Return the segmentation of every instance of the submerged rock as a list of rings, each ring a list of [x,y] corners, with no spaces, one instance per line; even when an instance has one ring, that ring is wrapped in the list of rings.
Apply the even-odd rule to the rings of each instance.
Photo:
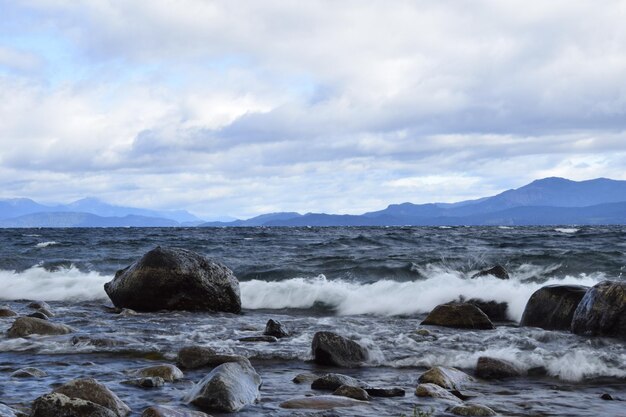
[[[483,379],[498,379],[521,376],[522,372],[518,369],[516,365],[510,362],[505,360],[492,358],[483,356],[478,358],[476,369],[476,376]]]
[[[7,333],[9,338],[25,337],[33,334],[46,335],[60,335],[72,333],[73,329],[67,326],[60,324],[52,323],[46,320],[32,317],[18,317],[15,321]]]
[[[60,393],[52,393],[41,396],[34,401],[30,417],[119,417],[116,413],[109,409],[93,402],[78,398],[72,398]]]
[[[473,378],[456,368],[435,366],[427,371],[419,377],[418,381],[421,383],[431,383],[450,390],[460,390],[465,383],[473,381]]]
[[[281,338],[286,337],[290,335],[290,333],[284,325],[279,321],[274,320],[270,318],[267,323],[263,334],[267,336],[273,336],[277,338]]]
[[[28,308],[35,309],[35,310],[42,309],[51,310],[51,307],[44,301],[31,301],[27,306]]]
[[[187,346],[180,349],[177,356],[177,363],[180,367],[190,369],[206,366],[210,362],[211,358],[217,355],[217,352],[212,348],[201,346]]]
[[[416,388],[415,395],[419,397],[429,397],[441,399],[449,401],[460,404],[461,400],[447,390],[438,385],[431,383],[420,383]]]
[[[626,282],[614,281],[604,281],[597,284],[588,290],[578,305],[574,314],[571,326],[571,331],[577,334],[591,336],[605,336],[616,337],[626,339]]]
[[[315,333],[312,343],[312,352],[315,362],[319,364],[326,365],[344,367],[355,367],[360,365],[367,360],[368,356],[367,350],[356,342],[331,332],[324,331]]]
[[[506,280],[504,279],[509,279],[509,275],[507,270],[503,266],[499,265],[495,265],[495,266],[489,269],[484,270],[480,271],[472,276],[471,279],[484,276],[492,276],[501,279]]]
[[[370,395],[363,389],[358,387],[352,386],[342,385],[336,389],[333,393],[333,395],[346,397],[356,399],[356,400],[367,401],[371,400]]]
[[[454,303],[445,304],[439,305],[432,310],[421,325],[435,325],[463,329],[494,329],[495,327],[484,312],[474,305],[469,303]]]
[[[146,377],[127,380],[121,382],[122,384],[135,386],[143,388],[154,388],[163,386],[165,384],[165,380],[161,377]]]
[[[110,390],[104,385],[100,383],[95,379],[91,378],[82,378],[73,380],[55,389],[53,393],[58,394],[62,394],[72,399],[79,399],[99,405],[109,410],[115,415],[119,417],[123,417],[127,415],[131,412],[130,408],[123,402]]]
[[[471,304],[477,307],[488,316],[491,321],[510,321],[507,314],[508,308],[508,303],[504,302],[491,301],[487,301],[480,299],[473,298],[466,301]]]
[[[128,308],[139,311],[175,310],[206,311],[221,311],[235,313],[240,313],[241,305],[239,283],[230,269],[194,252],[182,249],[157,247],[126,268],[117,272],[113,280],[105,284],[105,290],[116,307]]]
[[[373,397],[387,397],[385,398],[404,396],[405,394],[404,389],[395,387],[391,388],[370,387],[366,387],[365,390],[367,393]]]
[[[7,307],[0,307],[0,318],[5,317],[13,317],[18,315],[16,312]]]
[[[368,402],[345,397],[330,395],[324,395],[320,396],[300,397],[290,399],[281,403],[279,407],[287,409],[303,409],[326,410],[337,408],[354,407],[368,404]]]
[[[260,400],[260,394],[259,390],[261,383],[261,379],[252,366],[241,362],[232,362],[223,364],[214,369],[193,387],[186,397],[186,401],[202,409],[219,411],[228,413],[237,411]]]
[[[13,378],[38,378],[47,376],[47,373],[37,368],[31,367],[27,367],[18,370],[12,373],[11,376]]]
[[[246,337],[243,337],[238,339],[239,341],[244,342],[263,342],[274,343],[278,341],[277,337],[271,336],[250,336]]]
[[[43,313],[39,311],[37,311],[28,315],[27,316],[27,317],[31,317],[38,318],[44,320],[48,320],[49,318],[48,316]]]
[[[574,285],[549,285],[541,288],[533,293],[526,305],[522,318],[520,322],[520,326],[528,326],[537,327],[549,330],[569,330],[571,326],[572,320],[577,307],[583,297],[589,288],[584,286]]]
[[[141,417],[212,417],[205,413],[199,411],[191,410],[175,409],[170,407],[160,406],[152,406],[145,409],[141,415]]]
[[[451,408],[450,411],[453,414],[461,416],[495,416],[498,414],[493,410],[487,406],[476,404],[467,404],[465,405],[459,405]]]
[[[332,391],[335,390],[341,386],[349,386],[362,388],[366,388],[369,386],[367,384],[355,378],[346,375],[334,373],[330,373],[322,376],[314,380],[311,385],[312,389],[324,390],[328,390]]]
[[[152,378],[157,377],[161,378],[165,381],[170,382],[174,382],[175,380],[182,379],[184,376],[183,372],[175,366],[170,364],[160,364],[162,365],[157,365],[143,368],[133,371],[132,370],[132,374],[143,378]]]
[[[297,384],[307,383],[311,383],[317,379],[320,378],[320,375],[313,374],[307,373],[303,373],[296,375],[291,381]]]

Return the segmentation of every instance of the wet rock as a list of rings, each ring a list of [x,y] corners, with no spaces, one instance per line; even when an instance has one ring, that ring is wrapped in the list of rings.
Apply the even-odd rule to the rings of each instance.
[[[602,400],[613,401],[614,399],[610,394],[606,393],[605,393],[600,396],[600,397]]]
[[[473,378],[458,369],[450,367],[441,367],[437,366],[430,369],[420,376],[418,380],[421,383],[431,383],[446,389],[450,389],[460,390],[465,383],[473,381]]]
[[[61,335],[73,332],[73,329],[67,326],[60,324],[52,323],[46,320],[30,317],[18,317],[15,321],[7,333],[9,338],[25,337],[33,334],[48,335]]]
[[[141,415],[141,417],[212,417],[205,413],[199,411],[191,410],[175,409],[170,407],[162,406],[152,406],[145,409]]]
[[[72,399],[79,399],[99,405],[109,410],[115,415],[119,417],[124,417],[130,413],[130,408],[123,402],[111,391],[104,385],[92,378],[82,378],[73,380],[55,389],[52,393],[62,394]]]
[[[177,363],[179,367],[190,369],[206,366],[209,362],[217,353],[214,349],[208,347],[198,346],[188,346],[180,349],[177,358]]]
[[[321,395],[323,396],[299,397],[290,399],[281,403],[279,407],[287,409],[303,409],[326,410],[337,408],[354,407],[368,404],[368,402],[357,400],[351,398],[331,395]]]
[[[157,377],[161,378],[165,381],[169,382],[173,382],[184,377],[183,373],[180,369],[173,365],[169,364],[163,364],[142,368],[131,372],[133,375],[144,378],[152,378]]]
[[[279,321],[274,320],[270,318],[267,323],[263,334],[269,336],[273,336],[277,338],[281,338],[286,337],[290,335],[290,333],[284,325]]]
[[[507,270],[503,266],[499,265],[495,265],[495,266],[489,269],[484,270],[480,271],[472,276],[471,279],[476,278],[484,276],[492,276],[501,279],[509,279],[509,275]]]
[[[370,387],[366,387],[365,390],[367,393],[373,397],[387,397],[385,398],[394,397],[405,396],[405,390],[400,388],[395,387],[391,388]]]
[[[311,385],[311,389],[324,390],[328,390],[333,391],[342,386],[349,386],[363,388],[368,388],[369,386],[365,383],[355,378],[346,375],[333,373],[329,373],[322,376],[314,380]]]
[[[549,330],[569,330],[571,325],[575,310],[588,289],[588,287],[576,285],[552,285],[545,286],[533,293],[526,305],[522,318],[520,322],[520,326],[528,326],[537,327]]]
[[[522,373],[516,365],[510,362],[505,360],[482,356],[478,358],[476,369],[476,376],[483,379],[498,379],[514,377],[518,377],[522,375]]]
[[[239,341],[244,342],[263,342],[274,343],[278,341],[277,337],[271,336],[251,336],[247,337],[243,337],[238,339]]]
[[[535,377],[546,376],[548,373],[547,369],[543,366],[538,366],[530,368],[527,371],[527,375],[533,377]]]
[[[425,329],[419,329],[415,331],[416,334],[422,336],[427,337],[432,336],[431,332],[429,330]]]
[[[604,336],[615,337],[626,339],[626,282],[618,281],[603,281],[590,288],[579,303],[574,314],[571,327],[571,331],[577,334],[589,336]]]
[[[12,379],[13,378],[38,378],[47,376],[47,373],[37,368],[31,367],[26,367],[28,368],[23,368],[16,371],[11,374]]]
[[[0,403],[0,417],[17,417],[18,413],[16,411],[9,407],[4,404]]]
[[[358,387],[345,385],[342,385],[336,389],[333,393],[333,395],[346,397],[356,399],[356,400],[367,401],[371,400],[370,395],[363,389]]]
[[[34,401],[30,417],[120,417],[114,412],[107,408],[87,400],[76,398],[72,398],[60,393],[52,393],[41,396]]]
[[[487,406],[476,404],[467,404],[465,405],[459,405],[451,408],[450,411],[453,414],[461,416],[495,416],[498,414],[493,410]]]
[[[421,324],[424,325],[436,325],[440,326],[464,329],[494,329],[495,327],[486,314],[477,307],[472,304],[466,303],[458,303],[453,303],[444,304],[436,306]]]
[[[120,346],[124,346],[128,344],[128,342],[122,340],[118,340],[106,337],[91,336],[83,335],[76,335],[71,338],[71,343],[74,345],[89,345],[97,347],[104,347],[108,348]]]
[[[306,383],[309,384],[320,377],[320,375],[306,373],[302,373],[297,375],[291,381],[295,383],[298,384]]]
[[[105,284],[105,290],[115,306],[141,311],[176,310],[205,311],[221,311],[235,313],[240,313],[241,305],[239,283],[230,269],[191,251],[182,249],[157,247],[126,268],[117,272],[113,280]]]
[[[457,403],[462,402],[459,398],[440,386],[432,383],[420,383],[416,388],[415,395],[419,397],[429,397],[441,399]]]
[[[33,301],[28,304],[27,307],[35,310],[42,309],[51,310],[51,307],[44,301]]]
[[[229,362],[221,365],[215,368],[192,388],[186,397],[186,401],[204,410],[214,410],[224,412],[235,412],[260,400],[260,395],[259,389],[261,384],[261,379],[252,366],[241,362]]]
[[[344,367],[355,367],[360,365],[367,360],[368,356],[367,350],[356,342],[331,332],[324,331],[315,333],[312,343],[312,352],[315,362],[319,364],[326,365]]]
[[[476,398],[482,396],[482,394],[478,392],[474,391],[462,390],[453,390],[455,389],[448,391],[452,394],[463,401],[465,401]]]
[[[154,388],[163,386],[165,384],[165,380],[161,377],[147,377],[128,380],[122,381],[122,384],[135,386],[143,388]]]
[[[48,316],[43,313],[39,311],[37,311],[26,316],[28,317],[32,317],[44,320],[48,320],[49,318]]]
[[[0,318],[5,317],[13,317],[18,315],[17,313],[10,309],[6,307],[1,307],[0,310]]]
[[[52,318],[55,317],[55,314],[48,308],[43,307],[36,310],[39,312],[46,315],[48,318]]]
[[[122,308],[118,315],[122,317],[138,316],[136,315],[140,314],[136,311],[132,309],[128,308]]]
[[[477,307],[488,316],[491,321],[510,321],[507,314],[508,308],[508,303],[504,302],[491,301],[487,301],[480,299],[473,298],[466,301]]]

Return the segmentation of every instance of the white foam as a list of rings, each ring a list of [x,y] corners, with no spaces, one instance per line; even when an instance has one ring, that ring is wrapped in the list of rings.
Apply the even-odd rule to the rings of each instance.
[[[382,280],[367,284],[337,280],[329,280],[323,275],[312,278],[297,278],[273,282],[254,280],[241,283],[242,302],[243,308],[256,309],[311,308],[318,302],[335,309],[341,315],[365,314],[392,315],[427,313],[438,305],[461,297],[482,299],[508,303],[508,314],[511,319],[519,321],[528,300],[534,292],[545,285],[560,284],[574,284],[591,286],[602,280],[603,275],[589,276],[583,274],[575,277],[552,278],[540,283],[524,281],[529,276],[537,276],[538,267],[527,266],[521,269],[518,277],[514,272],[511,279],[503,280],[488,276],[470,279],[459,272],[433,268],[427,279],[404,282]]]
[[[59,243],[55,241],[48,241],[44,242],[41,242],[36,244],[35,247],[40,248],[44,248],[49,246],[58,245]]]
[[[569,234],[572,234],[577,232],[581,229],[573,228],[555,228],[557,229],[553,229],[557,232]]]
[[[105,299],[106,295],[103,288],[104,283],[112,279],[111,276],[102,275],[96,272],[83,272],[72,266],[54,271],[50,271],[37,266],[18,273],[13,271],[0,270],[0,299],[8,300],[25,299],[33,299],[49,301],[72,300],[84,300]]]

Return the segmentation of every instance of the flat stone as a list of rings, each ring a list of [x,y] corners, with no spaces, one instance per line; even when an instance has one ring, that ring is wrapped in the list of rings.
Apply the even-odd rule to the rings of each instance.
[[[343,385],[336,389],[333,393],[333,395],[346,397],[356,399],[356,400],[367,401],[371,400],[370,395],[363,389],[358,387]]]
[[[395,387],[389,388],[372,387],[368,387],[364,389],[367,393],[373,397],[396,397],[405,396],[405,389]]]
[[[326,410],[337,408],[355,407],[358,406],[367,405],[369,402],[357,400],[351,398],[331,395],[321,395],[323,396],[300,397],[290,399],[281,403],[279,407],[287,409],[303,409]]]

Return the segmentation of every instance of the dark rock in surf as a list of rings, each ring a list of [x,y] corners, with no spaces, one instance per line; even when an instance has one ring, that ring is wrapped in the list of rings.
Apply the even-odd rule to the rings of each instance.
[[[460,390],[465,383],[473,381],[473,378],[456,368],[435,366],[427,371],[419,377],[418,381],[421,383],[431,383],[439,386],[445,389],[452,390]]]
[[[416,388],[415,395],[419,397],[428,397],[441,399],[452,402],[460,404],[461,400],[447,390],[436,384],[430,383],[420,383]]]
[[[490,301],[486,301],[481,299],[477,299],[473,298],[466,301],[466,302],[474,305],[486,314],[491,321],[496,321],[500,322],[505,321],[510,321],[507,314],[508,308],[508,303],[504,302]]]
[[[333,395],[346,397],[356,399],[356,400],[367,401],[371,400],[370,395],[363,389],[358,387],[343,385],[336,389],[333,393]]]
[[[143,378],[153,378],[157,377],[162,379],[168,382],[173,382],[177,380],[182,379],[184,376],[183,372],[175,366],[170,364],[163,364],[142,368],[131,372],[132,375]]]
[[[32,317],[44,320],[48,320],[49,318],[48,316],[43,313],[39,311],[37,311],[26,316],[28,317]]]
[[[314,380],[311,385],[311,389],[322,390],[328,390],[333,391],[342,386],[349,386],[363,388],[369,388],[368,384],[346,375],[333,373],[329,373],[322,376]]]
[[[367,350],[356,342],[331,332],[324,331],[315,333],[312,343],[312,354],[316,363],[326,365],[344,367],[357,367],[367,360],[368,356]]]
[[[37,310],[42,309],[50,310],[51,309],[49,305],[44,301],[32,301],[34,302],[30,302],[27,306],[29,308]]]
[[[217,353],[214,349],[208,347],[198,346],[187,346],[180,349],[177,356],[177,363],[179,367],[190,369],[206,366]]]
[[[535,366],[537,367],[532,367],[527,370],[526,373],[528,376],[535,377],[540,377],[547,376],[548,374],[548,370],[543,366]]]
[[[260,394],[259,390],[261,383],[261,379],[252,366],[241,362],[233,362],[220,365],[214,369],[192,388],[186,398],[186,401],[204,410],[212,410],[229,413],[236,412],[248,405],[256,403],[260,398]]]
[[[533,293],[526,305],[520,324],[522,326],[538,327],[548,330],[569,330],[571,326],[574,313],[581,300],[589,288],[584,286],[574,285],[552,285],[545,286]]]
[[[373,397],[382,397],[386,398],[395,397],[405,396],[405,392],[404,389],[395,387],[391,388],[370,387],[366,387],[365,390],[367,393]]]
[[[452,407],[449,411],[454,415],[465,416],[495,416],[498,414],[493,410],[486,406],[478,404],[466,404]]]
[[[274,343],[278,341],[277,337],[271,336],[250,336],[246,337],[243,337],[238,339],[239,341],[244,342],[263,342]]]
[[[205,311],[218,311],[240,313],[241,305],[239,283],[230,269],[191,251],[182,249],[157,247],[128,267],[117,272],[114,279],[103,286],[106,292],[116,307],[128,308],[139,311],[176,310]]]
[[[480,271],[472,276],[471,279],[476,278],[484,276],[491,276],[495,277],[499,279],[509,279],[509,275],[507,270],[503,266],[499,265],[495,265],[495,266],[489,269],[484,270]]]
[[[603,281],[590,288],[579,303],[572,320],[571,331],[576,334],[591,336],[604,336],[615,337],[626,339],[626,282],[614,281]]]
[[[141,417],[212,417],[205,413],[199,411],[191,410],[175,409],[170,407],[158,405],[159,406],[152,406],[145,409],[141,415]]]
[[[155,388],[163,386],[165,384],[165,380],[160,377],[142,377],[144,378],[139,378],[128,380],[122,381],[121,384],[136,386],[142,388]]]
[[[109,409],[93,402],[78,398],[72,398],[60,393],[52,393],[41,396],[34,401],[30,417],[119,417],[116,413]]]
[[[73,380],[53,390],[53,393],[62,394],[72,399],[79,399],[99,405],[111,411],[115,415],[119,417],[124,417],[131,412],[130,408],[123,402],[111,391],[104,385],[92,378],[82,378]]]
[[[605,393],[600,396],[601,400],[612,401],[615,399],[610,395],[611,394]]]
[[[435,325],[463,329],[495,329],[493,324],[485,313],[473,304],[465,303],[447,303],[435,307],[420,325]]]
[[[18,317],[15,321],[7,333],[9,338],[25,337],[33,334],[44,335],[60,335],[72,333],[73,329],[67,326],[60,324],[52,323],[46,320],[30,317]]]
[[[31,367],[26,367],[28,368],[23,368],[16,371],[11,374],[12,379],[13,378],[39,378],[47,376],[47,373],[37,368]]]
[[[277,338],[281,338],[289,336],[290,332],[288,330],[280,321],[276,321],[270,318],[267,323],[263,334],[267,336],[273,336]]]
[[[7,317],[13,317],[18,315],[17,313],[7,307],[4,307],[0,308],[0,318]]]
[[[498,379],[514,377],[518,377],[522,375],[522,373],[517,366],[509,361],[482,356],[478,358],[476,369],[476,376],[483,379]]]

